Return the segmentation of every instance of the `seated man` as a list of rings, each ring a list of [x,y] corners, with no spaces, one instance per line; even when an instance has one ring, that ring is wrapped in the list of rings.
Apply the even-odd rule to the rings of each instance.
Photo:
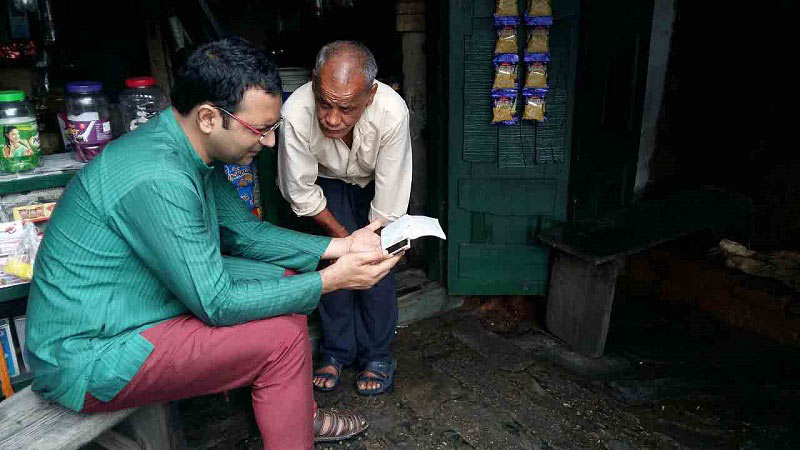
[[[265,449],[311,449],[315,440],[335,440],[358,434],[368,426],[360,416],[316,410],[311,387],[311,355],[305,314],[316,307],[321,294],[340,289],[367,289],[384,277],[399,259],[384,255],[373,229],[365,228],[342,240],[302,234],[257,221],[222,172],[222,164],[248,164],[263,146],[275,145],[274,131],[280,124],[281,87],[275,66],[245,40],[230,38],[203,45],[188,57],[174,82],[173,106],[140,128],[111,143],[69,183],[49,223],[37,257],[28,303],[27,344],[35,374],[32,389],[72,410],[89,412],[106,411],[212,393],[252,385],[253,406]],[[313,271],[320,259],[338,259],[320,272]],[[301,274],[284,278],[287,268]]]
[[[408,109],[403,99],[390,87],[375,80],[377,66],[373,55],[364,45],[350,41],[337,41],[326,45],[319,51],[313,73],[313,80],[297,89],[287,100],[282,109],[285,122],[280,131],[278,162],[280,190],[297,215],[311,217],[329,236],[343,238],[377,219],[387,225],[405,214],[409,203],[412,174],[412,159]],[[364,395],[378,395],[392,387],[396,362],[389,347],[398,321],[395,276],[391,273],[371,289],[358,292],[342,290],[323,296],[319,309],[323,334],[321,365],[314,377],[315,389],[329,392],[337,387],[343,366],[357,365],[363,370],[357,378],[357,393]]]

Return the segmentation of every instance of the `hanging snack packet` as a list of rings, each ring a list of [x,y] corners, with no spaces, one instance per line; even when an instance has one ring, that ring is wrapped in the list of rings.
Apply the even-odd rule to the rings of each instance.
[[[511,96],[492,92],[493,102],[493,111],[492,124],[505,125],[513,125],[518,123],[517,108],[517,97],[516,93]]]
[[[552,25],[553,20],[552,17],[552,9],[550,0],[529,0],[528,7],[525,14],[526,24],[533,26],[547,26]]]
[[[516,63],[506,62],[495,62],[495,73],[494,82],[492,88],[493,92],[498,91],[503,94],[508,95],[516,94],[519,86],[518,79],[518,66]]]
[[[517,5],[517,0],[497,0],[494,16],[496,26],[519,25],[520,22],[519,17],[519,13]]]
[[[528,31],[528,38],[527,42],[526,53],[549,53],[549,30],[545,27],[536,27]]]
[[[517,27],[505,26],[497,30],[497,39],[494,54],[516,54],[518,46],[517,41]]]
[[[525,103],[524,106],[523,119],[528,120],[533,120],[541,122],[545,121],[545,99],[537,96],[527,94],[523,94]]]
[[[548,88],[547,71],[547,67],[544,63],[538,62],[531,62],[527,67],[526,79],[524,87],[527,88]]]

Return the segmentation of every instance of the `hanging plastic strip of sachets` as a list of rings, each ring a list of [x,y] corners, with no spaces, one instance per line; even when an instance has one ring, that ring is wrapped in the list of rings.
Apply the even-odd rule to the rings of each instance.
[[[494,66],[494,75],[491,93],[493,107],[492,124],[511,125],[518,123],[519,119],[517,111],[517,100],[519,93],[519,67],[518,42],[519,36],[520,14],[517,4],[517,0],[496,0],[496,6],[494,16],[494,23],[497,30],[497,39],[495,47],[493,62]]]
[[[525,23],[529,26],[548,26],[552,25],[553,21],[551,4],[550,0],[529,0],[527,9],[525,13]]]

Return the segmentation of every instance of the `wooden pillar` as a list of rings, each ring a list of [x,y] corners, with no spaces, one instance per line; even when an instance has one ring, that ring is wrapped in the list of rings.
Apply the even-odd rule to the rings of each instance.
[[[403,96],[410,111],[410,131],[412,143],[413,159],[413,169],[412,188],[409,209],[410,214],[425,214],[427,203],[427,143],[423,133],[426,125],[427,107],[427,59],[424,49],[426,36],[425,31],[425,4],[423,0],[398,0],[396,4],[396,30],[402,33],[403,71]],[[422,246],[412,246],[409,256],[412,260],[422,258]]]

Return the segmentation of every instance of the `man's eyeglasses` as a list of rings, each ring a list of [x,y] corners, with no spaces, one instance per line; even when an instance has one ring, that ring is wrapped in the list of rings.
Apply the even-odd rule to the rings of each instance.
[[[225,109],[220,107],[215,106],[215,108],[223,112],[232,118],[237,121],[255,134],[259,136],[259,143],[264,146],[267,146],[265,139],[270,133],[274,131],[280,126],[283,121],[282,117],[275,123],[269,127],[265,129],[259,129],[251,125],[244,121]]]

